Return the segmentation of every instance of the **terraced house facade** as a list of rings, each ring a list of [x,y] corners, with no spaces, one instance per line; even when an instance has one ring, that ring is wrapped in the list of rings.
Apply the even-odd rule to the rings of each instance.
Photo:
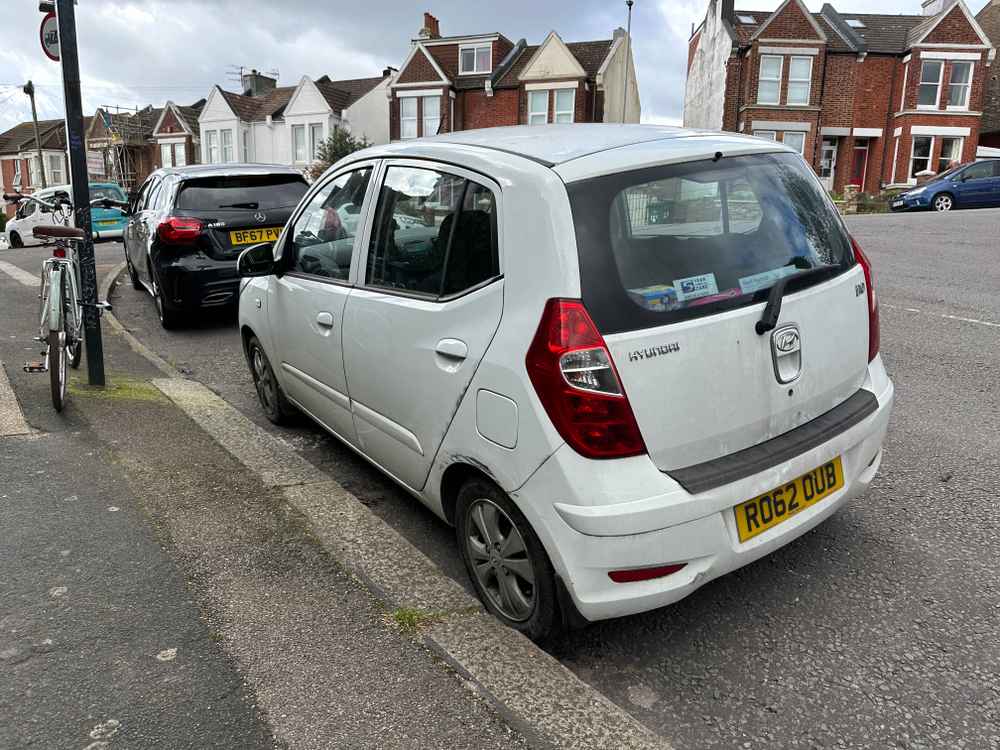
[[[425,12],[423,26],[390,89],[390,140],[403,140],[453,131],[504,125],[580,122],[639,122],[641,108],[631,49],[624,29],[615,29],[611,39],[565,43],[554,30],[538,45],[528,45],[525,39],[514,42],[498,32],[473,35],[442,37],[438,18]]]
[[[690,39],[684,121],[686,126],[734,131],[781,141],[799,150],[831,191],[839,192],[852,183],[866,192],[877,192],[885,186],[915,184],[918,173],[939,172],[953,163],[974,160],[978,143],[986,84],[993,72],[995,48],[962,0],[924,0],[924,15],[893,15],[841,13],[826,3],[819,13],[811,13],[801,0],[786,0],[773,12],[735,10],[733,0],[710,0],[707,15]]]

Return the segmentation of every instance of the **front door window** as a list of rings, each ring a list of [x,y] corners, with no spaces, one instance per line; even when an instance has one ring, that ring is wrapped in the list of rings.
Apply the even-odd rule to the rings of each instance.
[[[820,170],[820,176],[827,189],[832,189],[835,174],[837,150],[837,139],[824,138],[822,144]]]
[[[868,144],[865,139],[864,141],[856,141],[854,148],[854,158],[853,162],[851,184],[857,185],[863,190],[864,188],[868,154]]]

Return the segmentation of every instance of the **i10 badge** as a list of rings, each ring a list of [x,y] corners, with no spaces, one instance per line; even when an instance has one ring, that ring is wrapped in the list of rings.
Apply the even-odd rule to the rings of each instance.
[[[782,384],[787,384],[798,378],[801,372],[801,339],[798,327],[794,324],[786,324],[774,330],[771,337],[772,360],[777,381]]]

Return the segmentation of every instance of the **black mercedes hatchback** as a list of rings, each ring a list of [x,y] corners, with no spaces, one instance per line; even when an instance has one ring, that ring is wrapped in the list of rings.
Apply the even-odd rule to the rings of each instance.
[[[128,272],[134,289],[146,289],[154,298],[162,327],[174,329],[199,311],[235,305],[238,298],[237,258],[242,250],[255,243],[275,240],[309,186],[302,174],[288,167],[272,165],[224,164],[157,169],[130,198],[129,219],[123,236]]]

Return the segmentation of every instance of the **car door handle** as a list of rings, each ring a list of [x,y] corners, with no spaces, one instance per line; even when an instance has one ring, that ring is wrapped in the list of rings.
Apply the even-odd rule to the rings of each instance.
[[[331,312],[319,312],[316,318],[316,323],[320,326],[326,328],[332,328],[334,325],[334,318]]]
[[[444,357],[455,360],[464,360],[468,355],[468,347],[463,341],[451,338],[447,338],[439,341],[435,349],[436,353]]]

